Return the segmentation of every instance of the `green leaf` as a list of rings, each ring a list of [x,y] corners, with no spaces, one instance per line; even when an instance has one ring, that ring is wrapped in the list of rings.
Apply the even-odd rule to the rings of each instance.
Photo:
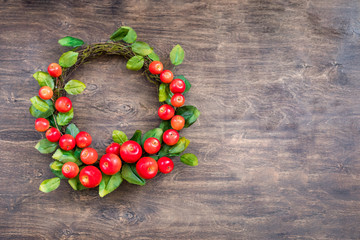
[[[178,44],[171,50],[170,55],[170,59],[172,64],[175,65],[180,65],[183,61],[185,54],[183,48]]]
[[[180,161],[185,164],[191,166],[197,166],[198,164],[198,160],[196,156],[194,154],[190,153],[186,153],[184,154],[180,157]]]
[[[132,48],[133,52],[142,56],[146,56],[153,52],[152,48],[145,42],[139,41],[136,42],[132,44]]]
[[[169,153],[169,149],[172,147],[170,146],[165,144],[163,145],[162,146],[159,152],[158,151],[158,156],[160,157],[167,156]]]
[[[38,118],[46,118],[52,115],[52,114],[54,110],[48,109],[48,111],[44,112],[42,112],[38,110],[32,105],[31,105],[29,109],[30,112],[33,117]]]
[[[76,136],[80,131],[74,123],[72,123],[68,125],[65,132],[66,134],[70,134],[71,135],[75,138]]]
[[[176,145],[172,146],[166,145],[164,144],[161,149],[158,153],[158,156],[161,157],[166,156],[170,157],[175,156],[180,156],[180,155],[188,146],[190,142],[188,139],[182,140],[180,139],[178,143]]]
[[[135,42],[137,38],[137,34],[136,33],[132,28],[127,26],[125,26],[121,27],[129,30],[127,34],[122,40],[128,43],[133,43]]]
[[[75,163],[79,166],[83,164],[82,163],[75,155],[73,151],[65,151],[59,148],[56,151],[52,156],[53,159],[57,160],[62,163],[70,162],[74,162]]]
[[[167,94],[166,90],[167,84],[163,83],[161,83],[159,87],[159,102],[164,102],[167,98]]]
[[[36,118],[47,118],[52,115],[55,109],[54,110],[54,105],[52,101],[50,100],[45,100],[45,102],[49,105],[49,109],[45,112],[40,111],[36,109],[32,104],[29,109],[29,110],[32,116]]]
[[[167,83],[165,88],[166,96],[167,96],[165,102],[170,105],[171,105],[171,99],[174,94],[174,93],[171,92],[169,87],[169,83],[168,85]]]
[[[123,179],[132,184],[141,185],[141,186],[145,185],[146,181],[145,179],[141,178],[138,174],[136,170],[135,164],[128,164],[126,162],[122,168],[121,175]]]
[[[71,108],[70,111],[69,111],[65,113],[59,112],[57,116],[56,117],[57,124],[60,126],[64,126],[70,123],[74,116],[73,112],[73,108]]]
[[[164,132],[167,130],[172,128],[171,125],[171,121],[169,120],[162,120],[162,121],[159,126],[159,129],[160,127],[163,131]]]
[[[177,154],[182,152],[186,149],[190,142],[189,140],[184,137],[181,137],[177,143],[170,148],[168,152],[170,153],[168,154]]]
[[[73,189],[76,190],[80,190],[89,189],[87,188],[81,184],[80,180],[79,179],[79,175],[76,177],[68,180],[68,182]],[[83,168],[80,168],[80,172],[81,170]]]
[[[52,170],[57,171],[61,171],[62,169],[63,163],[62,163],[58,161],[54,161],[49,165],[51,169]]]
[[[76,178],[71,178],[73,179],[69,179],[68,182],[70,185],[74,190],[78,190],[78,182]]]
[[[68,179],[63,175],[62,170],[63,163],[62,163],[58,161],[54,161],[49,165],[51,170],[54,174],[55,175],[61,179]]]
[[[121,131],[117,130],[114,130],[112,134],[113,141],[117,143],[122,144],[127,141],[128,141],[128,139],[125,133]]]
[[[127,69],[131,70],[136,71],[140,70],[143,66],[144,62],[144,58],[141,56],[136,55],[129,59],[126,65]]]
[[[161,157],[154,155],[150,155],[148,156],[152,158],[156,161],[159,161],[157,160]]]
[[[184,150],[187,149],[188,145],[190,144],[190,140],[186,139],[185,141],[185,145]]]
[[[185,90],[183,94],[187,93],[190,89],[191,87],[191,85],[189,81],[182,75],[178,76],[177,75],[176,79],[180,79],[183,80],[186,86]]]
[[[78,159],[80,159],[81,151],[82,153],[83,148],[76,147],[76,148],[74,152],[74,156]]]
[[[102,198],[103,197],[108,193],[105,190],[106,187],[111,177],[110,175],[105,175],[107,174],[102,173],[102,177],[101,181],[99,185],[99,194]]]
[[[34,72],[33,76],[38,82],[40,86],[41,87],[45,86],[49,86],[52,89],[54,89],[54,81],[52,77],[47,73],[45,72],[39,71],[35,73]]]
[[[163,130],[160,128],[155,128],[153,129],[152,129],[145,133],[143,137],[142,136],[141,146],[143,146],[145,141],[146,141],[146,139],[153,137],[158,139],[160,142],[161,144],[162,140]]]
[[[78,56],[79,53],[71,51],[69,51],[62,54],[59,60],[59,65],[63,67],[70,67],[74,65],[76,63]]]
[[[57,150],[52,156],[53,159],[60,160],[60,159],[63,154],[62,150],[60,148],[58,149]]]
[[[115,41],[120,41],[124,39],[128,33],[129,31],[129,29],[125,27],[121,27],[117,29],[110,37],[111,40],[117,42]]]
[[[165,102],[167,102],[165,103],[171,105],[171,98],[167,98]]]
[[[72,95],[76,95],[79,94],[85,90],[86,86],[83,82],[76,80],[69,80],[71,81],[67,82],[64,88],[68,94]]]
[[[149,58],[154,61],[160,61],[160,59],[158,55],[157,55],[154,51],[148,55]]]
[[[46,119],[49,121],[51,127],[53,127],[57,128],[57,123],[54,121],[57,119],[54,119],[54,115],[51,116]]]
[[[164,100],[167,104],[171,105],[171,99],[174,94],[170,91],[169,84],[161,83],[159,86],[159,102],[164,102]]]
[[[119,187],[123,180],[121,176],[120,172],[117,173],[111,176],[104,174],[102,176],[102,181],[100,182],[99,189],[99,193],[100,197],[103,197],[108,194],[112,192],[117,188]]]
[[[200,112],[196,107],[188,105],[189,106],[184,106],[176,109],[175,115],[181,115],[185,120],[185,125],[184,127],[186,128],[190,126],[194,123],[195,123],[197,119],[200,115]]]
[[[58,42],[61,46],[72,47],[78,47],[83,45],[84,43],[84,41],[80,39],[69,36],[67,36],[63,38],[58,40]]]
[[[43,181],[40,185],[39,190],[45,193],[47,193],[56,190],[60,185],[60,179],[59,177],[55,177],[55,178],[48,179]]]
[[[50,108],[54,108],[54,104],[52,100],[45,100],[45,101],[49,106]]]
[[[41,139],[35,146],[36,149],[41,153],[46,154],[54,152],[58,145],[58,143],[56,142],[51,142],[46,139]]]
[[[141,140],[142,132],[140,130],[136,130],[134,134],[131,138],[130,140],[137,142],[139,144],[141,144]]]
[[[30,100],[32,104],[33,107],[34,105],[34,108],[42,112],[47,112],[49,109],[50,108],[48,104],[38,96],[35,96],[30,99]]]

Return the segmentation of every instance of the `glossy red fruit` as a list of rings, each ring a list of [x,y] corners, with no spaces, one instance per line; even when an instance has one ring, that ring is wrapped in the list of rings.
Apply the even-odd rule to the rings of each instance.
[[[158,171],[158,167],[157,163],[153,158],[149,157],[143,157],[137,162],[136,166],[136,170],[140,177],[144,178],[145,179],[150,179],[156,176],[156,175]]]
[[[179,115],[175,115],[171,120],[171,127],[176,130],[179,131],[182,129],[183,129],[184,125],[185,125],[185,121],[184,117],[183,117]]]
[[[60,139],[61,135],[60,131],[56,128],[52,127],[46,131],[45,135],[48,141],[52,142],[56,142]]]
[[[57,111],[65,113],[71,110],[72,106],[72,103],[70,99],[66,97],[61,97],[57,99],[55,103],[55,107]]]
[[[102,172],[108,175],[113,175],[120,171],[122,164],[121,159],[116,155],[112,153],[106,153],[105,156],[104,154],[100,160],[100,164],[99,165]]]
[[[178,142],[179,138],[179,134],[176,130],[172,129],[168,129],[170,130],[165,131],[163,135],[163,139],[164,143],[170,146],[174,145]]]
[[[180,93],[177,93],[173,95],[171,99],[171,104],[175,107],[180,107],[184,105],[185,100],[184,96]]]
[[[146,139],[144,143],[144,149],[147,153],[151,154],[155,154],[156,153],[160,150],[161,146],[160,141],[156,138],[153,137]]]
[[[169,87],[171,92],[174,93],[183,93],[185,91],[186,87],[185,82],[183,80],[179,79],[175,79],[170,83]]]
[[[81,153],[80,156],[80,158],[83,163],[88,165],[93,164],[97,161],[98,157],[98,154],[96,150],[92,148],[84,148]]]
[[[106,153],[111,153],[115,154],[119,156],[120,154],[120,147],[121,147],[119,143],[114,143],[116,142],[112,143],[106,148]]]
[[[160,106],[158,110],[158,116],[163,120],[168,120],[172,118],[174,116],[175,112],[174,108],[171,106],[167,104],[163,104],[165,105]]]
[[[67,178],[73,178],[77,176],[79,172],[79,168],[77,164],[73,162],[66,162],[62,167],[62,174]]]
[[[76,139],[76,145],[80,148],[85,148],[92,144],[92,138],[90,134],[84,131],[82,131],[80,132],[76,135],[75,141]]]
[[[68,134],[63,134],[65,135],[61,136],[59,140],[59,144],[60,148],[66,151],[68,151],[72,150],[75,146],[75,139],[72,135]]]
[[[100,170],[94,166],[86,166],[81,170],[79,175],[79,179],[82,185],[88,188],[93,188],[99,185],[102,179],[102,175]]]
[[[35,121],[35,129],[40,132],[43,132],[47,130],[50,126],[50,124],[48,120],[44,118],[37,118]]]
[[[168,83],[172,82],[174,76],[172,72],[169,70],[164,70],[160,75],[160,80],[164,83]]]
[[[133,163],[140,159],[140,158],[142,154],[142,149],[140,145],[137,142],[130,140],[123,143],[120,148],[120,156],[122,160],[129,163]]]
[[[49,76],[55,77],[59,77],[62,73],[62,69],[60,65],[56,63],[52,63],[48,66],[48,70],[47,68],[49,74],[51,75]]]
[[[158,160],[157,164],[158,164],[159,171],[165,174],[169,173],[173,170],[174,166],[174,164],[172,160],[170,158],[166,157],[162,157]]]
[[[48,86],[44,86],[40,88],[39,91],[39,97],[44,100],[48,100],[52,98],[53,94],[53,90],[49,87]]]
[[[150,63],[149,67],[149,71],[153,74],[160,74],[163,70],[163,64],[159,61],[154,61]]]

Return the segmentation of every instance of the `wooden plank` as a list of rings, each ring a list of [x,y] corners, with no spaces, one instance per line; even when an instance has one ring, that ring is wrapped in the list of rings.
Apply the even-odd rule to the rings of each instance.
[[[0,239],[270,239],[359,239],[360,204],[360,144],[360,71],[358,65],[360,61],[360,26],[358,15],[360,8],[358,1],[322,0],[180,1],[2,1],[0,9],[0,97],[0,147],[2,167],[0,173]],[[175,44],[181,44],[186,52],[185,62],[174,72],[187,76],[193,85],[185,101],[196,106],[203,112],[198,122],[182,133],[192,141],[188,149],[199,157],[200,165],[193,168],[183,165],[175,158],[175,169],[171,174],[159,176],[142,187],[125,183],[114,193],[100,200],[96,191],[75,192],[63,181],[57,191],[47,194],[37,191],[41,181],[52,176],[48,168],[50,156],[39,154],[33,147],[43,135],[33,129],[34,118],[28,113],[29,98],[37,93],[38,87],[31,75],[38,70],[45,70],[49,63],[56,61],[65,48],[57,45],[57,40],[67,35],[78,37],[89,43],[104,41],[121,24],[132,26],[137,31],[139,39],[148,42],[168,65],[168,53]],[[72,77],[86,82],[88,88],[83,94],[72,98],[75,109],[75,121],[80,128],[92,134],[95,148],[102,154],[110,142],[112,129],[120,129],[131,135],[137,128],[146,131],[159,124],[156,112],[158,106],[156,89],[139,74],[130,72],[125,67],[125,61],[114,57],[103,57],[82,67]]]

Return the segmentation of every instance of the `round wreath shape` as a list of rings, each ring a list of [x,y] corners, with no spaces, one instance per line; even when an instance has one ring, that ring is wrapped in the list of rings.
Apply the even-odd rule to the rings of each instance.
[[[72,188],[76,190],[99,187],[99,195],[103,197],[118,188],[123,180],[135,185],[145,185],[146,180],[153,178],[158,174],[168,174],[173,170],[174,164],[171,158],[180,156],[180,161],[190,166],[198,165],[198,158],[193,153],[183,153],[191,141],[178,134],[184,128],[190,127],[197,119],[201,113],[196,107],[189,105],[184,105],[185,99],[184,94],[190,90],[191,84],[183,75],[175,76],[171,70],[165,70],[158,56],[148,44],[137,40],[137,33],[130,27],[122,26],[111,35],[108,42],[92,44],[84,44],[83,40],[68,36],[58,40],[59,45],[74,48],[62,54],[58,63],[51,63],[48,67],[47,72],[39,71],[32,76],[38,81],[40,87],[38,95],[31,98],[30,112],[35,118],[35,130],[45,133],[45,138],[40,140],[35,147],[40,153],[47,154],[52,153],[53,160],[50,164],[50,169],[56,177],[44,180],[38,188],[43,192],[48,193],[58,188],[62,179],[67,179]],[[130,139],[123,131],[114,130],[112,134],[113,143],[108,146],[104,155],[99,156],[96,150],[91,147],[92,137],[88,132],[80,131],[72,121],[74,114],[71,100],[66,96],[80,94],[85,90],[86,86],[83,82],[69,78],[80,65],[102,55],[119,55],[128,60],[126,66],[129,70],[142,71],[147,80],[157,85],[160,105],[157,113],[161,120],[159,126],[144,133],[137,129]],[[184,58],[184,51],[180,45],[176,45],[170,52],[170,61],[175,66],[180,65]]]

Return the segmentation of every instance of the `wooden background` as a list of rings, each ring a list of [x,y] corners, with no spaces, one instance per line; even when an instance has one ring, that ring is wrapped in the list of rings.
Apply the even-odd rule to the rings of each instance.
[[[358,0],[283,0],[175,1],[19,1],[1,0],[0,5],[0,160],[0,239],[360,239],[360,103],[360,4]],[[53,176],[48,167],[52,156],[39,154],[33,147],[44,136],[34,130],[34,118],[27,112],[30,105],[29,98],[37,94],[38,86],[32,75],[36,71],[45,70],[48,64],[56,61],[66,49],[56,44],[58,39],[67,35],[78,37],[89,43],[104,41],[120,25],[131,26],[137,31],[139,39],[149,42],[164,60],[173,46],[180,43],[186,51],[186,61],[176,69],[176,74],[185,74],[194,86],[185,101],[198,107],[202,113],[198,123],[182,133],[192,141],[188,151],[199,155],[199,167],[188,167],[175,159],[176,169],[168,176],[158,176],[143,187],[123,183],[117,191],[101,199],[95,190],[75,192],[64,180],[57,191],[45,195],[37,189],[42,180]],[[104,57],[79,69],[72,78],[84,81],[88,87],[84,94],[72,98],[75,109],[75,121],[79,127],[93,135],[95,148],[102,153],[111,140],[111,130],[120,129],[131,135],[137,128],[146,131],[160,123],[155,113],[158,106],[156,89],[139,74],[127,71],[124,60],[113,57]]]

